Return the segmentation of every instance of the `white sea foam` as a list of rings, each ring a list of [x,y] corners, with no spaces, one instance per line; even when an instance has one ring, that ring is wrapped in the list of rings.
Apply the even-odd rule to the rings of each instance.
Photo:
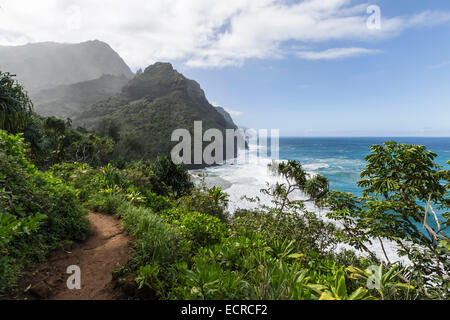
[[[258,157],[258,148],[254,146],[250,146],[248,151],[240,153],[237,159],[229,161],[224,165],[190,172],[196,176],[200,173],[204,174],[204,182],[208,187],[215,186],[219,186],[223,188],[225,192],[229,194],[229,204],[228,209],[232,215],[238,209],[251,209],[257,207],[257,204],[240,199],[244,196],[252,198],[257,197],[260,199],[260,204],[271,205],[271,198],[261,193],[260,190],[267,187],[268,182],[271,186],[277,182],[283,182],[282,178],[272,174],[268,168],[268,164],[273,163],[270,158],[263,157]],[[386,252],[389,258],[390,262],[400,262],[404,264],[409,264],[409,260],[404,257],[399,257],[397,253],[397,247],[395,243],[387,240],[383,240],[383,244]],[[292,196],[300,200],[305,200],[306,210],[315,212],[319,217],[325,221],[336,223],[326,217],[327,211],[318,209],[312,202],[306,201],[307,197],[303,194],[297,193]],[[330,167],[323,161],[304,165],[304,169],[311,175],[317,174],[317,170]],[[366,246],[376,254],[379,259],[386,260],[381,246],[378,240],[374,240],[371,244],[366,242]],[[362,256],[367,256],[366,252],[361,252],[345,244],[338,245],[338,250],[347,249],[353,250]]]

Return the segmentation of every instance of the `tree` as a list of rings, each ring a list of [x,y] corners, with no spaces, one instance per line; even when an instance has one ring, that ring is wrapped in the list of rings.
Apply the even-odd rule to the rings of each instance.
[[[281,212],[289,205],[303,205],[303,201],[291,200],[289,196],[295,191],[299,191],[310,196],[310,201],[318,203],[325,198],[329,191],[329,186],[328,179],[322,175],[318,174],[313,177],[304,171],[300,162],[298,161],[291,160],[277,164],[275,163],[269,164],[269,169],[273,172],[284,178],[284,183],[277,183],[273,186],[269,188],[260,190],[264,193],[272,197],[277,209]]]
[[[96,133],[103,137],[107,136],[112,138],[116,144],[117,143],[118,143],[120,139],[120,126],[116,121],[112,120],[102,119],[98,125],[96,131]]]
[[[152,163],[151,167],[153,174],[151,177],[152,191],[160,195],[166,196],[170,194],[178,198],[191,191],[193,184],[190,180],[188,172],[183,164],[179,164],[177,165],[173,163],[170,156],[160,156]]]
[[[310,200],[315,202],[319,201],[325,197],[328,194],[329,190],[329,182],[327,178],[319,174],[317,174],[312,178],[310,179],[305,183],[304,192],[310,195]]]
[[[22,86],[12,78],[15,76],[8,73],[4,73],[0,71],[0,128],[14,134],[25,130],[29,123],[32,115],[33,105],[26,92]]]
[[[439,209],[445,212],[449,209],[448,188],[449,170],[444,171],[433,161],[437,155],[423,146],[400,144],[393,141],[371,147],[371,153],[365,158],[367,162],[366,169],[361,172],[361,179],[357,184],[363,188],[363,197],[357,198],[352,195],[333,191],[327,201],[332,211],[328,216],[343,223],[347,241],[367,251],[364,242],[378,239],[384,251],[382,239],[388,239],[397,243],[400,255],[406,255],[413,264],[408,270],[414,277],[417,284],[427,296],[445,298],[449,296],[449,284],[447,276],[450,262],[448,248],[442,243],[449,240],[444,230],[448,225],[448,212],[439,217],[434,209]],[[429,222],[430,216],[433,222]]]
[[[65,141],[67,128],[70,127],[70,124],[60,119],[53,117],[49,117],[44,119],[43,124],[43,128],[48,136],[50,136],[53,148],[52,153],[51,151],[53,162],[58,163],[65,159],[66,148]]]

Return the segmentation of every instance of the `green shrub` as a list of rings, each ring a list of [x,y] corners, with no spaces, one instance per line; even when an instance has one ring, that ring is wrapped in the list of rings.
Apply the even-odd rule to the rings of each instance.
[[[11,274],[0,278],[0,291],[11,289],[14,282],[21,269],[26,265],[37,261],[42,258],[52,250],[61,246],[68,241],[84,239],[89,225],[84,213],[77,201],[76,193],[73,189],[63,184],[61,180],[54,177],[49,173],[45,173],[38,170],[29,161],[26,156],[26,148],[21,135],[9,135],[5,132],[0,130],[0,198],[4,216],[15,217],[17,223],[24,226],[24,233],[11,239],[4,247],[4,252],[7,252],[3,258],[9,260]],[[40,222],[38,227],[33,223],[37,218]],[[4,279],[11,279],[5,284]],[[42,220],[44,214],[47,218]],[[30,223],[35,226],[32,229]]]
[[[182,299],[241,299],[270,300],[335,298],[340,299],[360,299],[367,298],[368,291],[359,287],[358,283],[344,276],[341,268],[336,265],[333,260],[314,257],[305,260],[303,255],[296,252],[289,241],[280,242],[275,239],[269,243],[256,233],[249,237],[232,235],[217,245],[199,249],[193,260],[193,265],[185,270],[180,277],[179,286],[174,290],[175,298]]]
[[[160,156],[152,163],[151,167],[153,174],[151,177],[152,192],[166,196],[171,195],[177,198],[189,193],[194,185],[190,182],[190,178],[184,165],[183,164],[175,165],[169,156],[165,157]]]
[[[100,169],[100,172],[95,176],[94,180],[98,183],[101,188],[106,189],[112,189],[116,187],[121,188],[126,188],[131,184],[125,178],[122,174],[120,170],[112,166],[110,162],[108,165]]]
[[[227,234],[227,226],[224,224],[217,218],[197,212],[186,212],[179,220],[174,222],[174,225],[177,226],[183,237],[191,242],[193,250],[205,246],[213,245],[220,242]]]
[[[194,211],[209,215],[216,217],[225,222],[230,218],[226,210],[227,205],[227,201],[228,195],[222,192],[220,188],[207,189],[205,188],[195,188],[190,194],[185,196],[180,199],[180,204],[185,207],[189,211]]]
[[[119,208],[125,201],[124,197],[120,194],[116,193],[108,193],[104,192],[102,193],[96,193],[86,204],[86,206],[96,212],[108,214],[116,214]]]
[[[149,191],[148,190],[145,194],[145,203],[146,207],[151,209],[154,212],[160,212],[168,210],[173,208],[174,206],[174,202],[163,196],[160,196],[156,194]]]
[[[144,194],[147,192],[156,193],[157,195],[168,196],[178,198],[190,192],[193,187],[186,169],[183,165],[175,165],[169,157],[162,157],[162,156],[152,161],[145,160],[132,162],[122,171],[124,175],[132,184],[138,188],[140,192]]]
[[[73,163],[64,163],[55,165],[51,167],[50,171],[54,177],[58,177],[66,184],[74,188],[81,203],[88,200],[92,193],[96,192],[100,189],[100,185],[95,181],[94,177],[99,173],[97,169],[92,168],[92,167],[85,163],[80,163],[77,162]]]
[[[336,246],[337,240],[335,233],[336,229],[334,225],[323,221],[319,219],[312,213],[286,212],[282,214],[278,214],[270,211],[258,210],[239,210],[235,212],[231,223],[233,231],[239,234],[246,235],[253,232],[261,234],[267,241],[274,237],[282,241],[294,241],[297,248],[303,252],[319,252],[324,255],[333,251]]]
[[[119,271],[119,277],[131,274],[135,274],[135,280],[140,288],[146,287],[147,289],[151,289],[153,295],[157,297],[167,297],[171,289],[177,283],[178,275],[178,270],[177,263],[186,259],[188,253],[182,239],[175,229],[169,225],[147,208],[141,207],[135,207],[129,204],[124,204],[117,209],[119,215],[123,221],[126,229],[134,238],[133,249],[133,253],[126,264]]]
[[[148,161],[136,161],[128,164],[124,170],[122,170],[124,177],[131,182],[134,186],[138,188],[141,193],[150,192],[153,190],[153,183],[155,179],[154,174],[152,168],[152,162],[147,160]]]
[[[11,133],[16,133],[26,128],[30,121],[33,108],[33,104],[29,98],[27,93],[23,87],[17,81],[13,79],[14,76],[9,73],[4,73],[0,71],[0,130],[6,130]]]

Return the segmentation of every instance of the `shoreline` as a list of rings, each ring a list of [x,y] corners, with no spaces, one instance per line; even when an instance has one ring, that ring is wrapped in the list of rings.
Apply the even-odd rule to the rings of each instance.
[[[201,169],[187,171],[195,184],[200,178],[200,174],[205,173],[205,186],[210,187],[214,186],[223,187],[224,192],[230,195],[230,200],[228,210],[232,216],[237,209],[256,209],[261,204],[270,205],[270,200],[260,193],[260,188],[266,187],[265,183],[268,182],[272,184],[281,180],[277,177],[270,176],[266,167],[265,172],[261,172],[261,161],[255,164],[251,162],[234,166],[226,163]],[[327,210],[318,208],[302,194],[297,193],[293,195],[297,200],[303,200],[305,204],[305,209],[316,214],[318,218],[325,222],[329,222],[341,228],[339,222],[326,218]],[[400,257],[397,252],[398,246],[392,241],[383,239],[383,245],[390,261],[393,263],[399,262],[406,267],[411,262],[405,257]],[[377,257],[381,261],[387,262],[383,252],[383,248],[379,243],[378,239],[373,239],[371,243],[364,243],[368,248],[374,252]],[[368,257],[368,253],[357,249],[345,243],[340,243],[336,246],[335,253],[339,252],[343,250],[350,250],[360,257]],[[249,181],[249,177],[244,175],[252,172],[252,169],[259,172],[259,183],[257,186],[254,179]],[[257,196],[262,200],[260,204],[251,203],[240,198],[245,195],[252,197]],[[317,174],[317,172],[307,170],[307,174]],[[270,159],[266,159],[262,162],[268,163]],[[266,178],[271,181],[262,181]]]

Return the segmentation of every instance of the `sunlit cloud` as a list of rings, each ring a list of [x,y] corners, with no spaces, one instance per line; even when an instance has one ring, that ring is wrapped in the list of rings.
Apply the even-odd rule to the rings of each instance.
[[[308,0],[295,2],[278,0],[237,0],[215,1],[213,5],[210,0],[171,1],[159,0],[146,1],[134,0],[43,0],[39,1],[19,0],[0,0],[0,45],[17,45],[32,42],[52,41],[61,42],[79,42],[97,39],[107,42],[120,54],[133,69],[146,66],[156,61],[178,61],[192,67],[217,67],[242,65],[249,59],[279,59],[294,54],[283,45],[288,42],[299,47],[314,48],[319,45],[329,56],[346,54],[336,51],[336,41],[354,41],[359,43],[354,47],[365,47],[361,42],[372,44],[384,39],[397,36],[406,29],[422,26],[432,26],[450,21],[450,12],[426,11],[408,16],[386,16],[383,11],[381,29],[373,30],[367,28],[367,4],[357,4],[350,0]],[[315,56],[309,49],[300,51],[306,56]],[[327,45],[333,40],[334,46]]]
[[[362,48],[333,48],[328,50],[320,51],[309,51],[299,52],[298,55],[302,58],[310,60],[330,60],[346,58],[357,56],[380,53],[381,51],[377,50]]]
[[[238,111],[227,108],[225,108],[223,109],[231,115],[234,116],[239,116],[243,114],[243,112]]]

